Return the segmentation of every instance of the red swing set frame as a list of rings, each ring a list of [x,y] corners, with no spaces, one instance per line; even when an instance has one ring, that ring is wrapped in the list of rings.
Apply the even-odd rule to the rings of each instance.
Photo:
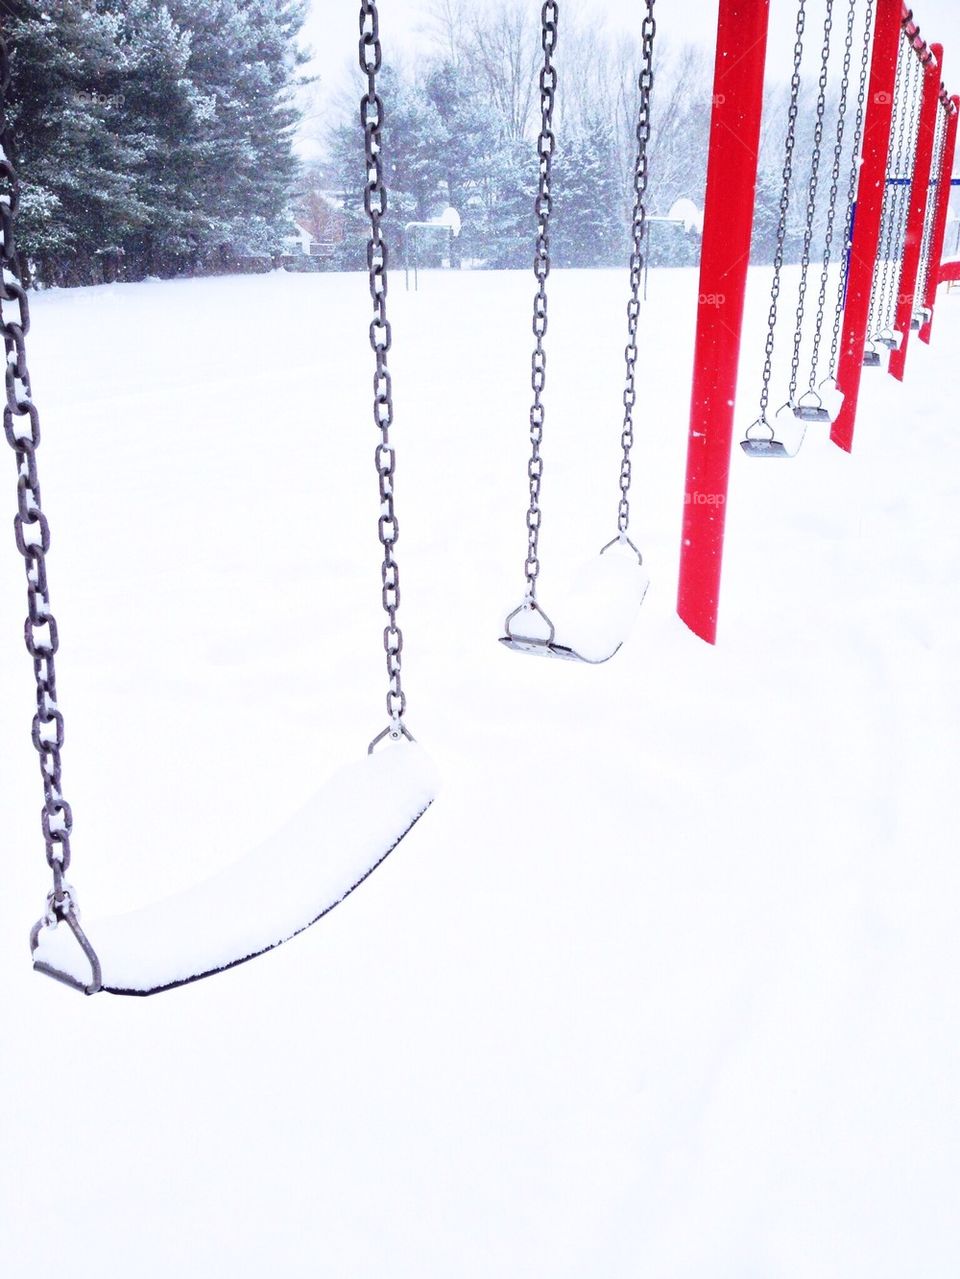
[[[716,643],[729,474],[745,294],[753,224],[770,0],[720,0],[705,202],[677,610],[686,625],[708,643]],[[923,66],[922,98],[897,301],[896,326],[904,334],[900,348],[890,353],[888,371],[900,381],[904,377],[913,313],[922,307],[929,312],[918,337],[929,343],[938,282],[960,276],[955,264],[942,262],[960,99],[948,95],[942,83],[943,47],[924,40],[910,10],[899,0],[875,0],[871,55],[859,178],[837,378],[845,399],[829,436],[840,449],[851,452],[869,318],[871,287],[877,262],[891,135],[896,69],[901,37],[904,33]],[[927,204],[936,199],[930,242],[930,264],[924,297],[916,297]],[[938,109],[946,113],[942,168],[934,184],[931,176]]]

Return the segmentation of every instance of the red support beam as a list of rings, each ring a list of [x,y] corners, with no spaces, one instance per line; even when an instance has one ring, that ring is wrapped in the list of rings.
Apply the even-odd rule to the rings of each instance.
[[[877,0],[867,103],[863,134],[862,155],[837,380],[845,399],[831,429],[831,440],[844,451],[851,452],[860,389],[864,350],[868,329],[871,289],[879,245],[893,109],[893,99],[903,11],[902,0]]]
[[[924,67],[918,138],[910,194],[910,199],[894,325],[902,335],[900,347],[890,353],[888,370],[895,379],[903,381],[911,331],[911,322],[914,312],[919,309],[916,292],[926,211],[930,193],[930,182],[942,70],[943,46],[934,44],[920,54]]]
[[[948,111],[946,130],[938,190],[938,203],[932,237],[926,294],[923,304],[930,313],[930,319],[925,322],[919,334],[921,340],[929,345],[936,302],[937,288],[940,278],[957,138],[958,118],[960,114],[960,95],[946,100],[946,105],[942,108]]]
[[[769,10],[769,0],[720,0],[701,254],[697,331],[695,346],[677,610],[684,623],[703,640],[715,644],[716,638],[727,496],[741,336],[754,210]]]

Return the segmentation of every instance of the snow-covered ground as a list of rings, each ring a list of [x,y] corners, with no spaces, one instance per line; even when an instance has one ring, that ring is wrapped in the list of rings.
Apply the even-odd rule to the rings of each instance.
[[[958,684],[960,295],[941,297],[931,349],[913,341],[905,384],[868,372],[854,456],[834,450],[817,427],[794,462],[734,460],[719,646],[692,638],[674,614],[697,275],[660,272],[645,311],[633,531],[653,580],[634,632],[614,661],[592,668],[513,655],[496,642],[504,615],[523,595],[531,277],[527,274],[423,274],[418,294],[391,279],[408,724],[442,771],[440,799],[372,878],[313,930],[251,964],[151,1000],[86,999],[31,973],[25,938],[46,894],[20,561],[11,538],[0,560],[0,778],[2,1029],[0,1033],[0,1272],[15,1279],[55,1266],[75,1279],[413,1278],[952,1279],[960,1270],[959,876],[955,833]],[[41,480],[54,535],[50,581],[61,634],[60,695],[67,722],[64,785],[76,813],[73,879],[87,920],[153,900],[227,866],[285,822],[340,763],[360,755],[385,722],[366,281],[360,276],[274,276],[52,292],[35,300],[30,360],[44,424]],[[615,532],[624,315],[623,274],[569,272],[551,277],[541,600]],[[753,272],[740,425],[754,412],[768,274]]]

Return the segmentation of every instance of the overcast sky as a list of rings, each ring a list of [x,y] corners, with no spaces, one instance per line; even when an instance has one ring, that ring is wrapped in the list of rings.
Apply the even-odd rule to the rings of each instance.
[[[314,51],[313,69],[328,95],[350,86],[356,64],[358,6],[355,0],[314,0],[304,36]],[[716,33],[717,0],[658,0],[656,7],[658,34],[674,45],[693,40],[713,49]],[[960,0],[921,0],[912,6],[925,38],[945,44],[945,81],[952,92],[960,92]],[[426,44],[424,29],[430,0],[380,0],[381,37],[388,51],[398,47],[409,57]],[[591,17],[610,32],[639,30],[643,7],[637,0],[614,7],[606,0],[560,0],[561,32],[558,60],[562,66],[562,24],[564,17]],[[795,0],[771,0],[771,24],[767,66],[768,77],[789,79],[796,8]],[[808,36],[819,47],[825,0],[808,0]],[[835,28],[843,29],[847,7],[846,0],[834,0]],[[540,0],[528,0],[533,13],[539,13]]]

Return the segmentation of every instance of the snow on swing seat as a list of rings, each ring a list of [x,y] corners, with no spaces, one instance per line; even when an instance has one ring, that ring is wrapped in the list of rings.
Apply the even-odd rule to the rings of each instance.
[[[566,591],[559,594],[544,609],[523,607],[513,618],[501,642],[523,651],[595,664],[603,663],[615,655],[630,632],[649,585],[649,578],[630,545],[615,544],[583,565]],[[554,634],[551,642],[547,616],[553,624]]]
[[[146,995],[192,981],[233,966],[273,948],[307,928],[346,897],[383,861],[430,805],[437,793],[437,779],[430,759],[417,743],[405,742],[374,753],[336,773],[311,801],[265,843],[230,867],[185,892],[123,915],[82,924],[103,969],[100,988],[116,994]],[[66,922],[42,928],[33,961],[85,985],[90,982],[90,965]]]

